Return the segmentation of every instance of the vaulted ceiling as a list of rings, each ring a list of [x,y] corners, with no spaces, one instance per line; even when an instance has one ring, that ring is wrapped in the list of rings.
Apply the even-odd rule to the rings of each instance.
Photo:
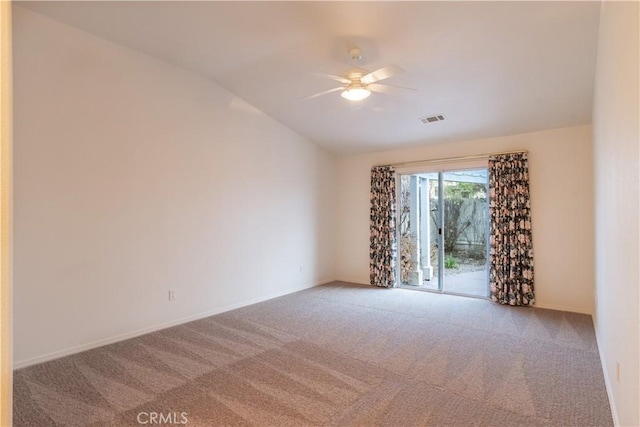
[[[470,2],[212,2],[199,1],[83,2],[20,2],[21,6],[205,76],[305,137],[339,154],[506,135],[590,123],[592,106],[600,4],[594,1]],[[313,72],[339,75],[354,66],[347,49],[358,45],[364,55],[358,66],[371,70],[393,63],[406,71],[383,82],[416,89],[385,94],[375,93],[357,104],[344,99],[336,92],[308,100],[303,97],[341,85],[334,81],[317,77]],[[419,118],[441,113],[447,120],[425,125]]]

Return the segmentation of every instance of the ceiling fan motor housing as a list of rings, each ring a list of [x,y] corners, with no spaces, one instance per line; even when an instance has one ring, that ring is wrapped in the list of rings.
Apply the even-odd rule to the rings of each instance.
[[[357,82],[361,84],[361,79],[364,75],[368,74],[368,70],[361,68],[356,68],[358,67],[351,69],[343,74],[343,77],[348,78],[346,79],[351,80],[352,83]]]

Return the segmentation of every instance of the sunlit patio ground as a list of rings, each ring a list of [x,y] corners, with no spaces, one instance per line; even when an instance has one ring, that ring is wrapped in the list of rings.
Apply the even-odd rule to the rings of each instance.
[[[488,274],[486,269],[468,272],[457,272],[454,270],[445,270],[444,285],[445,283],[445,292],[452,293],[486,297],[488,296]],[[438,278],[434,276],[430,281],[424,281],[424,286],[405,286],[408,288],[413,288],[433,290],[440,290],[438,284]]]

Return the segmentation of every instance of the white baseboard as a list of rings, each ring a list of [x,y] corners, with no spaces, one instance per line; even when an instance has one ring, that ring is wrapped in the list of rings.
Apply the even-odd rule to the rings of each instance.
[[[533,307],[553,310],[570,312],[591,315],[593,315],[593,310],[579,307],[562,306],[550,304],[546,304],[534,303]],[[347,282],[357,284],[370,285],[368,279],[356,278],[338,278],[337,281]]]
[[[14,370],[23,368],[89,350],[118,342],[160,330],[186,323],[229,311],[262,302],[333,281],[335,279],[318,281],[317,283],[280,292],[263,297],[258,298],[227,306],[214,309],[204,312],[163,323],[140,329],[127,333],[99,340],[27,359],[14,362],[13,367]]]
[[[355,284],[368,285],[370,284],[368,279],[364,280],[360,278],[361,279],[351,278],[339,278],[334,280],[336,280],[336,281],[352,283]]]
[[[599,338],[597,325],[595,316],[592,316],[594,324],[594,328],[597,345],[602,369],[608,398],[612,414],[613,421],[615,426],[621,426],[617,410],[613,396],[612,387],[612,382],[608,374],[607,365],[606,360],[602,351],[602,347],[599,342],[601,342]]]
[[[538,308],[554,310],[561,311],[576,313],[585,314],[593,316],[593,310],[579,307],[560,306],[551,304],[541,304],[536,302],[532,307]]]
[[[335,278],[331,277],[333,278],[323,279],[318,281],[317,284],[311,286],[311,287],[318,286],[325,284],[328,284],[337,281],[339,281],[340,280]]]

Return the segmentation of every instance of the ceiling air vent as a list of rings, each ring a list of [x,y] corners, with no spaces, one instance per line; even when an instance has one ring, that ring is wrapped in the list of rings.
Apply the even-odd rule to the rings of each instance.
[[[427,124],[441,121],[445,120],[445,116],[441,114],[436,115],[428,116],[420,118],[420,121],[425,124]]]

